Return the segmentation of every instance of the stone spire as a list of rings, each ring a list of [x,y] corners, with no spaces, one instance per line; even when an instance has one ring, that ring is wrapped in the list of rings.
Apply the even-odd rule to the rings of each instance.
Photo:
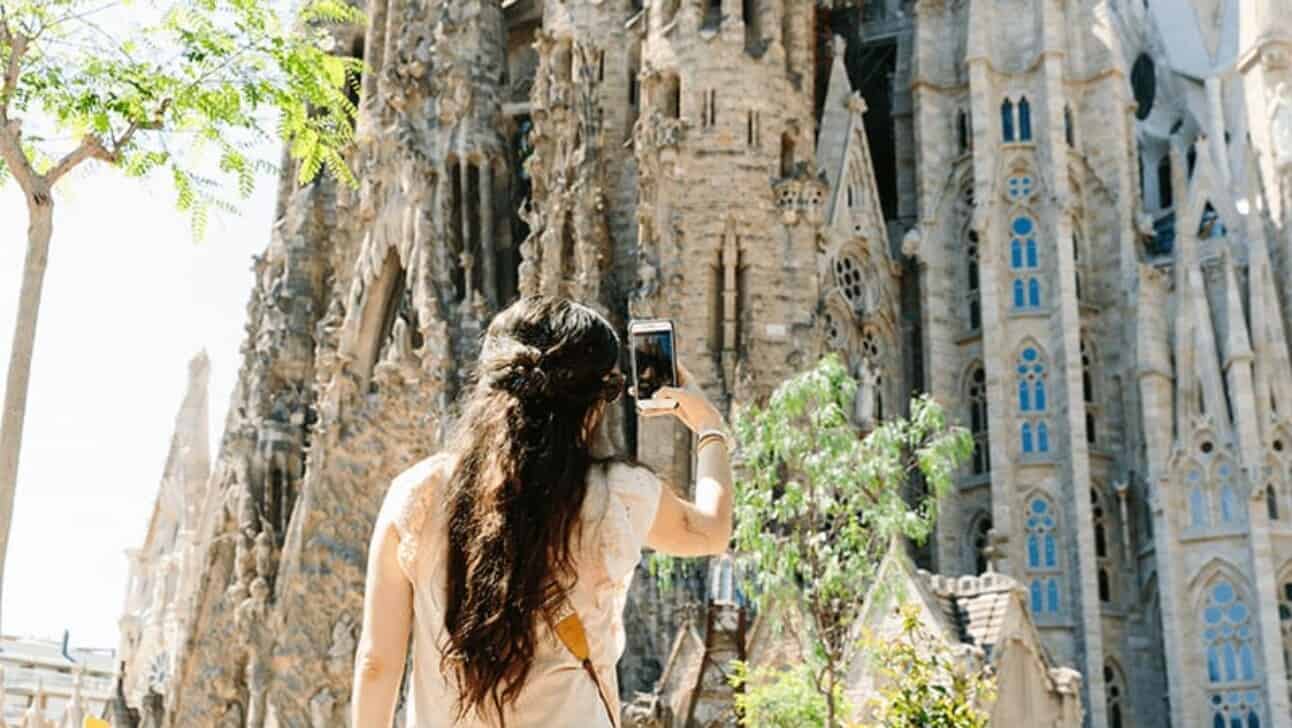
[[[188,517],[199,505],[210,473],[209,426],[209,397],[208,393],[210,361],[204,349],[191,359],[188,366],[188,379],[185,395],[177,415],[163,476],[163,488],[171,487],[179,490],[174,495],[184,510],[183,527],[193,527]]]

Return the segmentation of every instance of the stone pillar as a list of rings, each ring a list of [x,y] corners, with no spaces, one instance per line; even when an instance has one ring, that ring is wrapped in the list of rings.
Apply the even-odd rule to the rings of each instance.
[[[497,281],[496,243],[494,239],[493,192],[493,166],[491,160],[485,159],[479,164],[479,182],[480,202],[479,206],[480,224],[479,261],[482,283],[481,288],[490,309],[496,309],[499,304],[499,296]]]
[[[470,161],[464,156],[458,160],[459,172],[460,228],[460,237],[461,243],[460,256],[468,256],[473,255],[470,231],[471,225],[469,190],[469,171],[471,167]],[[468,301],[473,289],[473,282],[470,278],[471,274],[470,266],[463,265],[463,279],[462,301]],[[459,257],[465,263],[469,258]]]

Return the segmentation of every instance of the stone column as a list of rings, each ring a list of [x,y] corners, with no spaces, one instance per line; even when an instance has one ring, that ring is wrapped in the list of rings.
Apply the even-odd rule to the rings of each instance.
[[[460,255],[473,255],[470,231],[471,225],[469,191],[469,171],[472,163],[465,157],[458,159],[459,165],[460,221],[461,248],[459,260],[467,260]],[[473,289],[473,282],[470,278],[471,273],[464,265],[463,301],[469,300],[470,294]]]
[[[497,282],[494,232],[493,185],[493,168],[491,160],[485,159],[479,164],[480,221],[479,260],[482,282],[481,289],[491,309],[495,309],[499,306]]]

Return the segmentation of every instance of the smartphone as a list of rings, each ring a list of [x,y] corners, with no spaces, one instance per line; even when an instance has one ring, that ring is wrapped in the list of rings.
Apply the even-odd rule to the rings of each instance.
[[[629,335],[633,384],[639,409],[670,409],[677,406],[676,402],[655,400],[654,395],[662,387],[678,387],[677,365],[674,326],[671,320],[644,320],[630,322]]]

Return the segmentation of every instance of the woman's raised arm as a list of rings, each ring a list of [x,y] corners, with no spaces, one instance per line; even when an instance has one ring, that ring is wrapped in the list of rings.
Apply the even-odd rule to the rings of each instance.
[[[662,553],[678,556],[697,556],[721,553],[728,548],[732,532],[732,496],[733,480],[728,437],[717,434],[725,432],[721,414],[695,385],[688,371],[679,365],[682,388],[661,388],[654,398],[678,402],[676,408],[662,412],[674,416],[700,437],[697,444],[695,499],[692,503],[680,497],[667,485],[661,489],[660,503],[652,526],[647,536],[647,545]]]

